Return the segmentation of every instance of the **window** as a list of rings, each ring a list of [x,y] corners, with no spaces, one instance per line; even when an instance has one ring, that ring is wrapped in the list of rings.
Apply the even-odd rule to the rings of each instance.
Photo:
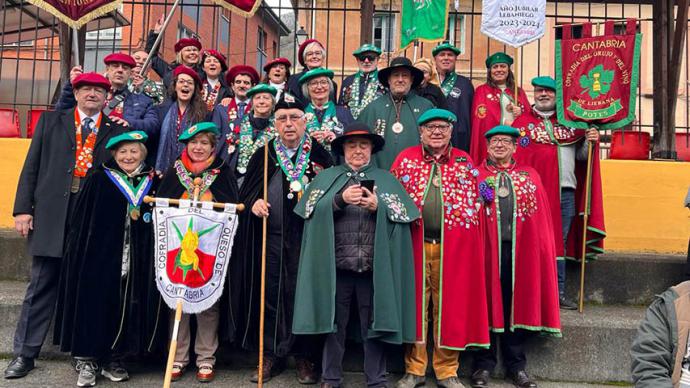
[[[182,24],[179,24],[178,29],[177,38],[178,40],[184,38],[193,38],[197,37],[196,33],[192,30]]]
[[[451,44],[460,49],[462,55],[465,51],[465,15],[456,14],[450,13],[448,23],[447,39]]]
[[[220,14],[219,23],[218,43],[219,41],[218,46],[221,43],[227,46],[228,45],[229,37],[229,19],[225,16]]]
[[[120,26],[116,28],[111,28],[88,32],[86,34],[86,41],[93,40],[122,40],[122,30]]]
[[[184,0],[183,2],[182,9],[183,13],[195,21],[198,22],[198,16],[200,0]]]
[[[257,68],[261,69],[267,61],[266,49],[267,35],[265,31],[259,26],[257,36]]]
[[[385,52],[395,51],[394,42],[395,42],[394,37],[396,29],[395,24],[395,15],[388,13],[382,13],[373,15],[373,44],[380,48]]]
[[[581,38],[583,34],[583,27],[580,23],[580,25],[575,25],[571,26],[572,36],[572,38]],[[558,40],[562,39],[563,35],[563,26],[561,25],[562,26],[557,26],[555,30],[556,34],[555,39]]]

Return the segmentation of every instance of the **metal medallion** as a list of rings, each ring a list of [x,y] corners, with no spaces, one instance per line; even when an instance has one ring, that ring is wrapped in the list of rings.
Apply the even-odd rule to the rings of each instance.
[[[138,208],[134,208],[130,210],[130,216],[132,220],[138,220],[140,216],[140,211]]]
[[[440,187],[441,185],[441,177],[437,174],[433,177],[432,182],[432,184],[437,187]]]
[[[287,194],[287,198],[291,200],[292,199],[294,198],[294,194],[291,192]]]
[[[289,187],[292,192],[298,192],[302,190],[302,184],[300,181],[296,180],[295,180],[291,182],[290,183]]]
[[[234,145],[229,145],[228,148],[228,154],[231,154],[235,152],[236,148]]]
[[[401,122],[396,122],[392,125],[391,129],[394,133],[399,134],[403,132],[404,128]]]
[[[498,188],[497,192],[499,197],[504,198],[508,197],[510,193],[508,188],[504,186],[502,186]]]
[[[244,175],[245,173],[246,175],[246,169],[247,171],[246,167],[238,167],[237,169],[239,173]]]
[[[305,186],[308,185],[309,181],[310,181],[308,176],[304,175],[303,175],[301,179],[301,181]]]

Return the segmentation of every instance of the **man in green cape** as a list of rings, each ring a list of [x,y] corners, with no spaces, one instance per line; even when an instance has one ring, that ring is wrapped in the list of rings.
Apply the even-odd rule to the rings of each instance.
[[[372,133],[366,124],[355,122],[346,127],[344,134],[332,143],[333,151],[344,156],[345,164],[325,170],[312,181],[295,210],[305,221],[297,283],[293,321],[293,334],[327,334],[322,361],[323,379],[322,387],[339,387],[342,381],[342,363],[345,347],[346,329],[352,300],[356,299],[365,356],[364,368],[368,387],[386,387],[386,358],[382,342],[396,344],[415,342],[414,272],[410,223],[420,216],[417,208],[393,175],[370,164],[371,155],[383,149],[385,139]]]

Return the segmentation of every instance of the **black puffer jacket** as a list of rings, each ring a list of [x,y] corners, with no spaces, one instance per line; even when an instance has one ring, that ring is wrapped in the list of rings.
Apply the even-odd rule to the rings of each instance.
[[[337,269],[361,272],[371,271],[374,252],[374,245],[376,225],[376,214],[360,207],[346,204],[342,198],[342,192],[348,187],[358,182],[351,179],[335,197],[333,206],[334,214],[335,256]]]

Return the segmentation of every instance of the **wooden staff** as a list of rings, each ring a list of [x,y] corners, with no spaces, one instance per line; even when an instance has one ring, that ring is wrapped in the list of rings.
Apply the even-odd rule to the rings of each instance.
[[[591,185],[592,162],[594,143],[588,141],[588,145],[587,168],[585,186],[585,204],[583,218],[582,250],[581,255],[581,273],[580,280],[579,303],[579,313],[583,313],[584,305],[584,290],[585,272],[586,260],[587,238],[589,209],[590,205]]]
[[[144,197],[143,202],[148,204],[155,203],[157,199],[162,199],[160,198],[153,197],[148,195]],[[214,209],[224,209],[226,204],[227,203],[211,202]],[[179,206],[180,202],[179,199],[163,198],[169,202],[169,204]],[[240,212],[245,210],[244,204],[239,203],[234,205],[237,212]]]
[[[262,232],[262,247],[261,270],[260,299],[259,335],[259,345],[258,384],[259,388],[263,387],[263,375],[264,345],[265,304],[265,287],[266,265],[267,237],[267,225],[268,217],[263,217]],[[268,173],[267,169],[268,163],[268,152],[269,142],[266,140],[264,148],[263,186],[263,200],[267,207],[268,205],[267,195],[268,187]]]
[[[518,88],[519,82],[518,83],[518,78],[519,50],[519,46],[516,50],[515,60],[514,62],[515,64],[514,69],[515,67],[514,78],[514,100],[515,106],[519,106]],[[518,117],[514,117],[515,120]]]

